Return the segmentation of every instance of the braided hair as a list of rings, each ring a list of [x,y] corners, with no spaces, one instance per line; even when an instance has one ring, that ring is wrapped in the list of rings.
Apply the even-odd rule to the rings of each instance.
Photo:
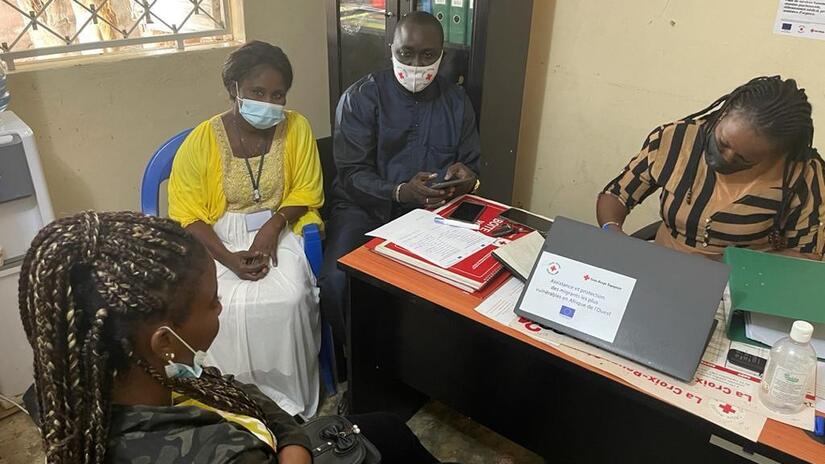
[[[206,369],[200,378],[169,379],[133,352],[133,336],[138,324],[169,318],[177,324],[185,320],[209,255],[201,244],[172,221],[129,212],[107,213],[86,212],[53,222],[37,235],[23,261],[19,285],[19,304],[23,326],[34,353],[34,367],[38,406],[42,416],[39,426],[43,439],[47,463],[103,463],[105,459],[113,382],[118,374],[137,364],[165,387],[219,409],[264,420],[264,414],[256,403],[232,383],[231,377],[221,377],[217,370]]]
[[[755,131],[766,137],[787,154],[784,163],[782,182],[782,198],[774,220],[773,229],[769,237],[772,246],[776,249],[786,248],[784,227],[792,201],[798,188],[791,184],[799,166],[798,182],[804,182],[805,170],[811,159],[821,160],[817,151],[812,147],[814,130],[811,114],[812,109],[804,89],[798,87],[794,79],[783,80],[779,75],[757,77],[721,97],[705,108],[686,117],[687,120],[699,119],[707,122],[702,126],[701,143],[706,143],[708,137],[712,135],[717,124],[726,114],[735,113],[745,118]]]

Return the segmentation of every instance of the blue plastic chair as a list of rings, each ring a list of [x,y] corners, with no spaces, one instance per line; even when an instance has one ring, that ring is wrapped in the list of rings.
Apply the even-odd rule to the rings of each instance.
[[[169,178],[174,158],[180,146],[192,129],[187,129],[177,134],[162,144],[158,150],[151,157],[144,173],[141,186],[141,211],[145,214],[159,216],[159,199],[161,183]],[[337,391],[334,370],[334,349],[332,341],[332,331],[329,325],[322,322],[322,340],[319,358],[321,377],[324,388],[328,395],[334,395]],[[312,271],[317,278],[319,274],[323,260],[321,235],[319,227],[315,224],[310,224],[303,227],[304,250]]]

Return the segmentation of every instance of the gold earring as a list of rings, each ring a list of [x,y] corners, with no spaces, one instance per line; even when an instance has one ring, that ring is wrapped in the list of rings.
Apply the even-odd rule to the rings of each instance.
[[[164,358],[167,360],[165,361],[170,361],[174,360],[175,356],[176,355],[172,352],[166,352],[168,353],[164,353]]]

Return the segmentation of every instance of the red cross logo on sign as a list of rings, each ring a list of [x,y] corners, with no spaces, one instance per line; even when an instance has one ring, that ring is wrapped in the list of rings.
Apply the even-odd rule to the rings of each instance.
[[[712,409],[719,418],[727,422],[733,422],[742,421],[744,418],[744,410],[738,407],[734,407],[731,403],[715,400],[712,401],[713,407]]]
[[[555,262],[551,262],[553,263],[550,263],[547,269],[547,272],[552,275],[555,275],[559,273],[560,269],[560,265]]]
[[[591,280],[591,276],[590,278],[589,274],[585,274],[583,277],[584,280],[587,281]]]
[[[726,404],[719,404],[718,406],[724,414],[733,414],[737,412],[730,404],[724,403]]]

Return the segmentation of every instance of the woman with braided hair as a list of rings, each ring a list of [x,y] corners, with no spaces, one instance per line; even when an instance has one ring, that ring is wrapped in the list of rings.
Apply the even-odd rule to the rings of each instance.
[[[639,154],[604,189],[597,200],[597,218],[601,226],[621,233],[624,220],[632,209],[660,188],[660,215],[663,221],[656,236],[656,243],[679,250],[719,259],[727,246],[743,247],[818,260],[822,259],[825,242],[825,218],[823,160],[812,146],[814,131],[810,104],[805,93],[794,80],[773,76],[755,78],[718,99],[709,106],[676,122],[658,127],[648,136]]]
[[[203,358],[218,332],[221,303],[218,297],[214,262],[202,244],[173,221],[131,213],[101,213],[87,212],[50,223],[36,237],[22,264],[19,289],[19,304],[25,332],[33,350],[37,407],[33,414],[42,434],[48,464],[105,463],[311,463],[310,441],[291,416],[253,385],[243,384],[211,367],[202,367]],[[422,446],[401,421],[384,413],[350,418],[377,447],[387,462],[420,464],[437,462]]]

